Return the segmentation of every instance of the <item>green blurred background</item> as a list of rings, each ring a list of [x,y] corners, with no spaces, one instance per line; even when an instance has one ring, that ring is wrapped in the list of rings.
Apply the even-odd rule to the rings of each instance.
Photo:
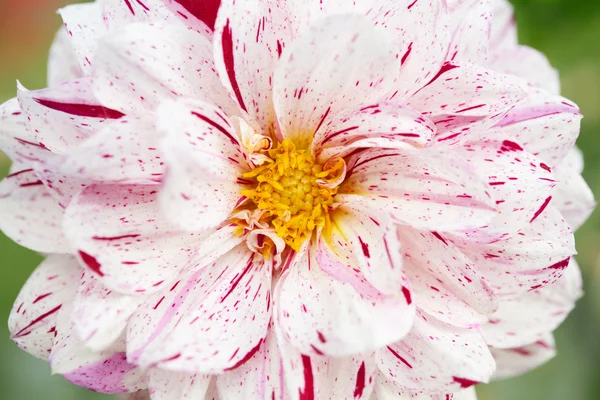
[[[579,104],[585,116],[579,143],[584,152],[587,165],[584,175],[594,192],[600,193],[600,111],[600,0],[514,0],[521,41],[544,52],[561,73],[564,95]],[[559,355],[544,367],[519,378],[478,387],[479,400],[600,400],[600,211],[577,233],[578,260],[583,270],[586,286],[586,295],[564,325],[556,332]],[[55,30],[60,24],[60,19],[55,13],[56,8],[69,4],[70,0],[0,0],[0,103],[14,96],[16,78],[30,89],[44,88],[46,78],[45,71],[47,53]],[[9,339],[7,329],[0,328],[0,400],[81,400],[108,399],[108,396],[92,393],[71,385],[58,376],[51,377],[47,364],[34,358],[19,350]],[[12,304],[21,286],[42,257],[13,243],[0,233],[0,321],[7,321]],[[0,177],[6,175],[9,165],[8,160],[0,153]]]

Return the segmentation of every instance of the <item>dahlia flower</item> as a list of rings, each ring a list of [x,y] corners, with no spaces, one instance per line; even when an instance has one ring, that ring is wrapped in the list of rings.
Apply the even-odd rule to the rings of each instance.
[[[517,44],[511,8],[504,0],[255,0],[99,0],[59,10],[66,26],[58,32],[49,60],[49,89],[28,90],[19,84],[17,97],[1,106],[0,146],[13,160],[12,172],[0,185],[0,228],[17,243],[48,256],[23,287],[8,321],[14,342],[29,353],[49,361],[53,371],[79,386],[136,399],[386,399],[474,400],[474,384],[522,373],[553,357],[552,332],[568,314],[581,292],[572,231],[586,219],[594,206],[593,196],[580,176],[583,162],[574,146],[581,116],[577,105],[559,95],[557,75],[540,52]]]

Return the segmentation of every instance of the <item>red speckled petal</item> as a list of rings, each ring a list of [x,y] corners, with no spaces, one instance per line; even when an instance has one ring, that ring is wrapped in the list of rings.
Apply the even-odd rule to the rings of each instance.
[[[435,134],[435,127],[433,123],[418,112],[398,103],[388,102],[383,102],[375,104],[362,106],[358,109],[349,109],[332,116],[317,133],[312,144],[313,153],[323,162],[335,156],[345,156],[357,148],[377,147],[394,148],[427,147]]]
[[[576,253],[573,233],[559,212],[554,207],[550,206],[536,220],[506,239],[487,244],[478,244],[458,239],[452,235],[448,235],[475,264],[480,271],[488,280],[493,287],[495,294],[501,298],[506,299],[517,297],[532,289],[551,283],[560,278],[568,264],[568,259]]]
[[[484,225],[492,219],[495,214],[495,205],[487,192],[485,183],[466,162],[448,151],[442,151],[424,149],[409,152],[386,150],[378,150],[366,151],[348,161],[348,177],[341,187],[340,192],[336,197],[337,201],[388,213],[395,222],[421,229],[441,230],[468,229],[475,229]]]
[[[479,382],[488,382],[495,369],[495,363],[481,334],[475,329],[469,330],[450,326],[437,321],[433,318],[422,315],[417,315],[412,330],[406,338],[401,341],[378,351],[377,355],[379,368],[383,375],[392,382],[409,390],[446,391],[453,392],[463,388],[467,388]]]
[[[490,350],[496,361],[497,369],[494,375],[493,379],[505,379],[521,375],[529,371],[539,367],[553,358],[556,354],[555,342],[552,334],[548,333],[541,339],[533,343],[519,347],[504,349],[491,348]]]
[[[496,297],[490,284],[478,269],[478,265],[472,262],[447,238],[436,232],[419,231],[406,227],[398,227],[398,234],[405,256],[406,274],[414,289],[415,301],[420,310],[424,311],[445,323],[459,327],[467,328],[479,325],[487,321],[487,316],[497,309]]]
[[[149,373],[149,392],[152,400],[187,400],[204,399],[206,395],[211,379],[210,375],[203,375],[189,374],[178,372],[174,372],[157,368],[152,368]]]
[[[234,113],[237,108],[231,100],[216,73],[213,59],[211,42],[203,36],[182,26],[175,24],[166,25],[143,23],[129,24],[123,29],[104,38],[100,43],[93,75],[94,85],[94,92],[101,101],[125,113],[138,113],[154,109],[164,100],[183,96],[206,100]],[[178,51],[172,51],[175,46]]]
[[[32,169],[25,169],[12,173],[0,182],[0,229],[13,240],[19,244],[35,251],[46,253],[67,253],[71,251],[62,229],[62,219],[64,215],[64,211],[53,198],[40,178]]]
[[[84,76],[76,54],[73,48],[71,40],[65,26],[62,26],[57,32],[50,49],[48,64],[48,72],[47,81],[49,87],[55,87],[65,82],[78,79]]]
[[[457,115],[463,117],[477,117],[492,116],[505,113],[526,96],[519,84],[520,80],[481,67],[473,64],[454,62],[446,62],[435,76],[421,89],[409,99],[408,104],[411,107],[421,111],[427,116],[446,115]]]
[[[71,42],[72,47],[84,76],[90,75],[95,57],[99,39],[108,33],[102,17],[102,2],[91,2],[93,3],[73,4],[62,8],[58,12],[61,16]]]
[[[56,333],[56,324],[58,311],[75,296],[76,287],[81,271],[74,257],[59,255],[53,255],[44,260],[31,275],[21,290],[13,306],[9,319],[8,325],[12,339],[19,347],[38,358],[48,359]]]
[[[274,0],[245,1],[223,0],[220,7],[215,29],[214,45],[215,61],[218,72],[231,97],[236,100],[240,108],[247,113],[251,125],[258,131],[265,134],[274,134],[275,113],[273,107],[273,75],[275,67],[284,50],[291,40],[290,18],[282,2]]]
[[[238,180],[248,168],[241,148],[240,141],[232,124],[223,114],[221,110],[207,103],[190,100],[166,103],[159,110],[159,129],[166,133],[162,143],[168,170],[161,193],[161,203],[163,211],[168,220],[182,228],[191,231],[198,231],[216,227],[228,218],[242,197],[240,192],[245,188]]]
[[[320,20],[310,27],[285,50],[275,72],[274,81],[274,104],[283,137],[294,140],[303,146],[308,146],[316,132],[327,122],[327,117],[349,107],[356,108],[361,104],[371,104],[381,99],[395,82],[398,74],[399,62],[388,39],[374,28],[366,18],[355,15],[338,15]]]
[[[489,345],[498,348],[512,348],[527,345],[538,340],[544,339],[545,335],[558,327],[569,314],[582,294],[580,269],[572,258],[569,266],[564,271],[564,276],[554,283],[530,292],[513,300],[502,302],[497,312],[490,316],[490,322],[483,327],[483,333]]]
[[[575,231],[589,218],[596,205],[592,191],[581,175],[583,168],[583,158],[581,152],[573,147],[560,164],[555,167],[554,172],[558,183],[554,198],[555,200],[555,205],[569,224],[572,230]]]
[[[384,215],[368,212],[346,205],[339,208],[330,214],[332,222],[332,234],[331,238],[322,239],[322,250],[326,249],[323,245],[329,246],[331,251],[345,263],[358,271],[377,290],[386,295],[401,295],[409,289],[404,286],[403,262],[401,254],[401,245],[397,237],[395,224],[391,223]]]
[[[556,181],[549,167],[522,147],[519,143],[508,140],[471,143],[455,150],[457,156],[467,161],[482,179],[488,183],[488,191],[495,203],[498,215],[484,227],[474,230],[466,230],[459,235],[466,239],[481,243],[490,243],[508,237],[536,220],[551,203]]]
[[[141,299],[131,296],[124,295],[106,288],[93,271],[85,270],[80,280],[75,299],[73,313],[75,330],[79,338],[86,347],[94,351],[103,351],[113,344],[122,334],[129,318],[137,308]]]
[[[336,280],[324,271],[336,268],[335,263],[345,266],[342,260],[326,248],[318,249],[309,248],[294,268],[289,270],[278,283],[277,296],[275,302],[277,323],[286,339],[303,354],[316,355],[344,356],[372,350],[401,339],[409,330],[413,319],[415,306],[410,300],[410,295],[385,296],[373,289],[369,294],[360,294],[351,284]],[[390,315],[395,315],[395,319],[386,318]],[[409,284],[405,283],[406,287],[410,291]]]
[[[68,207],[64,223],[65,231],[71,245],[75,249],[82,264],[96,274],[107,287],[125,294],[138,294],[155,292],[170,286],[181,270],[191,263],[196,254],[203,235],[179,231],[162,218],[157,204],[156,193],[151,187],[131,186],[94,185],[85,189]]]
[[[149,184],[156,184],[161,181],[165,170],[163,153],[160,149],[160,136],[151,120],[127,116],[107,125],[100,131],[76,146],[72,146],[60,163],[60,171],[68,176],[83,180],[87,183]]]
[[[152,318],[145,323],[143,311],[132,322],[139,326],[130,328],[129,337],[133,338],[133,329],[137,331],[135,340],[141,347],[129,346],[130,358],[137,361],[140,365],[153,365],[170,370],[192,373],[218,373],[238,367],[250,359],[258,350],[266,335],[271,314],[271,265],[255,259],[254,253],[250,252],[245,244],[241,244],[210,265],[199,271],[189,278],[186,284],[179,284],[175,290],[180,294],[173,302],[174,306],[169,307],[167,301],[165,318],[160,320]]]

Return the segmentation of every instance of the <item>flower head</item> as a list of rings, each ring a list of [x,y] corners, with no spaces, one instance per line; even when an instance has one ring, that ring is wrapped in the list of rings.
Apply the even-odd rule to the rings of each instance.
[[[594,200],[581,176],[581,160],[573,146],[579,130],[580,112],[575,104],[559,96],[556,75],[542,55],[517,43],[510,7],[502,0],[253,1],[99,0],[61,10],[66,27],[58,33],[50,59],[50,88],[32,92],[20,86],[17,97],[1,106],[1,144],[14,161],[13,173],[0,184],[0,228],[20,244],[49,255],[23,288],[11,315],[10,329],[17,344],[37,357],[48,358],[54,371],[79,385],[108,393],[134,393],[152,398],[292,399],[474,399],[473,384],[530,370],[553,356],[552,330],[566,317],[580,293],[572,232],[592,211]]]

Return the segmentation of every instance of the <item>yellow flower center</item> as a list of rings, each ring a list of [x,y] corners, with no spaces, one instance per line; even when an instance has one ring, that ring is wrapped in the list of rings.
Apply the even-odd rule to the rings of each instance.
[[[268,151],[269,159],[262,165],[243,175],[246,180],[251,179],[256,182],[256,187],[242,192],[254,205],[258,209],[264,211],[262,219],[274,229],[277,235],[283,239],[287,245],[298,251],[304,241],[308,239],[316,228],[323,228],[330,223],[329,218],[329,208],[334,202],[334,197],[337,192],[336,182],[344,170],[344,161],[339,159],[334,162],[328,162],[324,167],[316,163],[309,150],[299,149],[289,140],[284,140],[275,148]]]

